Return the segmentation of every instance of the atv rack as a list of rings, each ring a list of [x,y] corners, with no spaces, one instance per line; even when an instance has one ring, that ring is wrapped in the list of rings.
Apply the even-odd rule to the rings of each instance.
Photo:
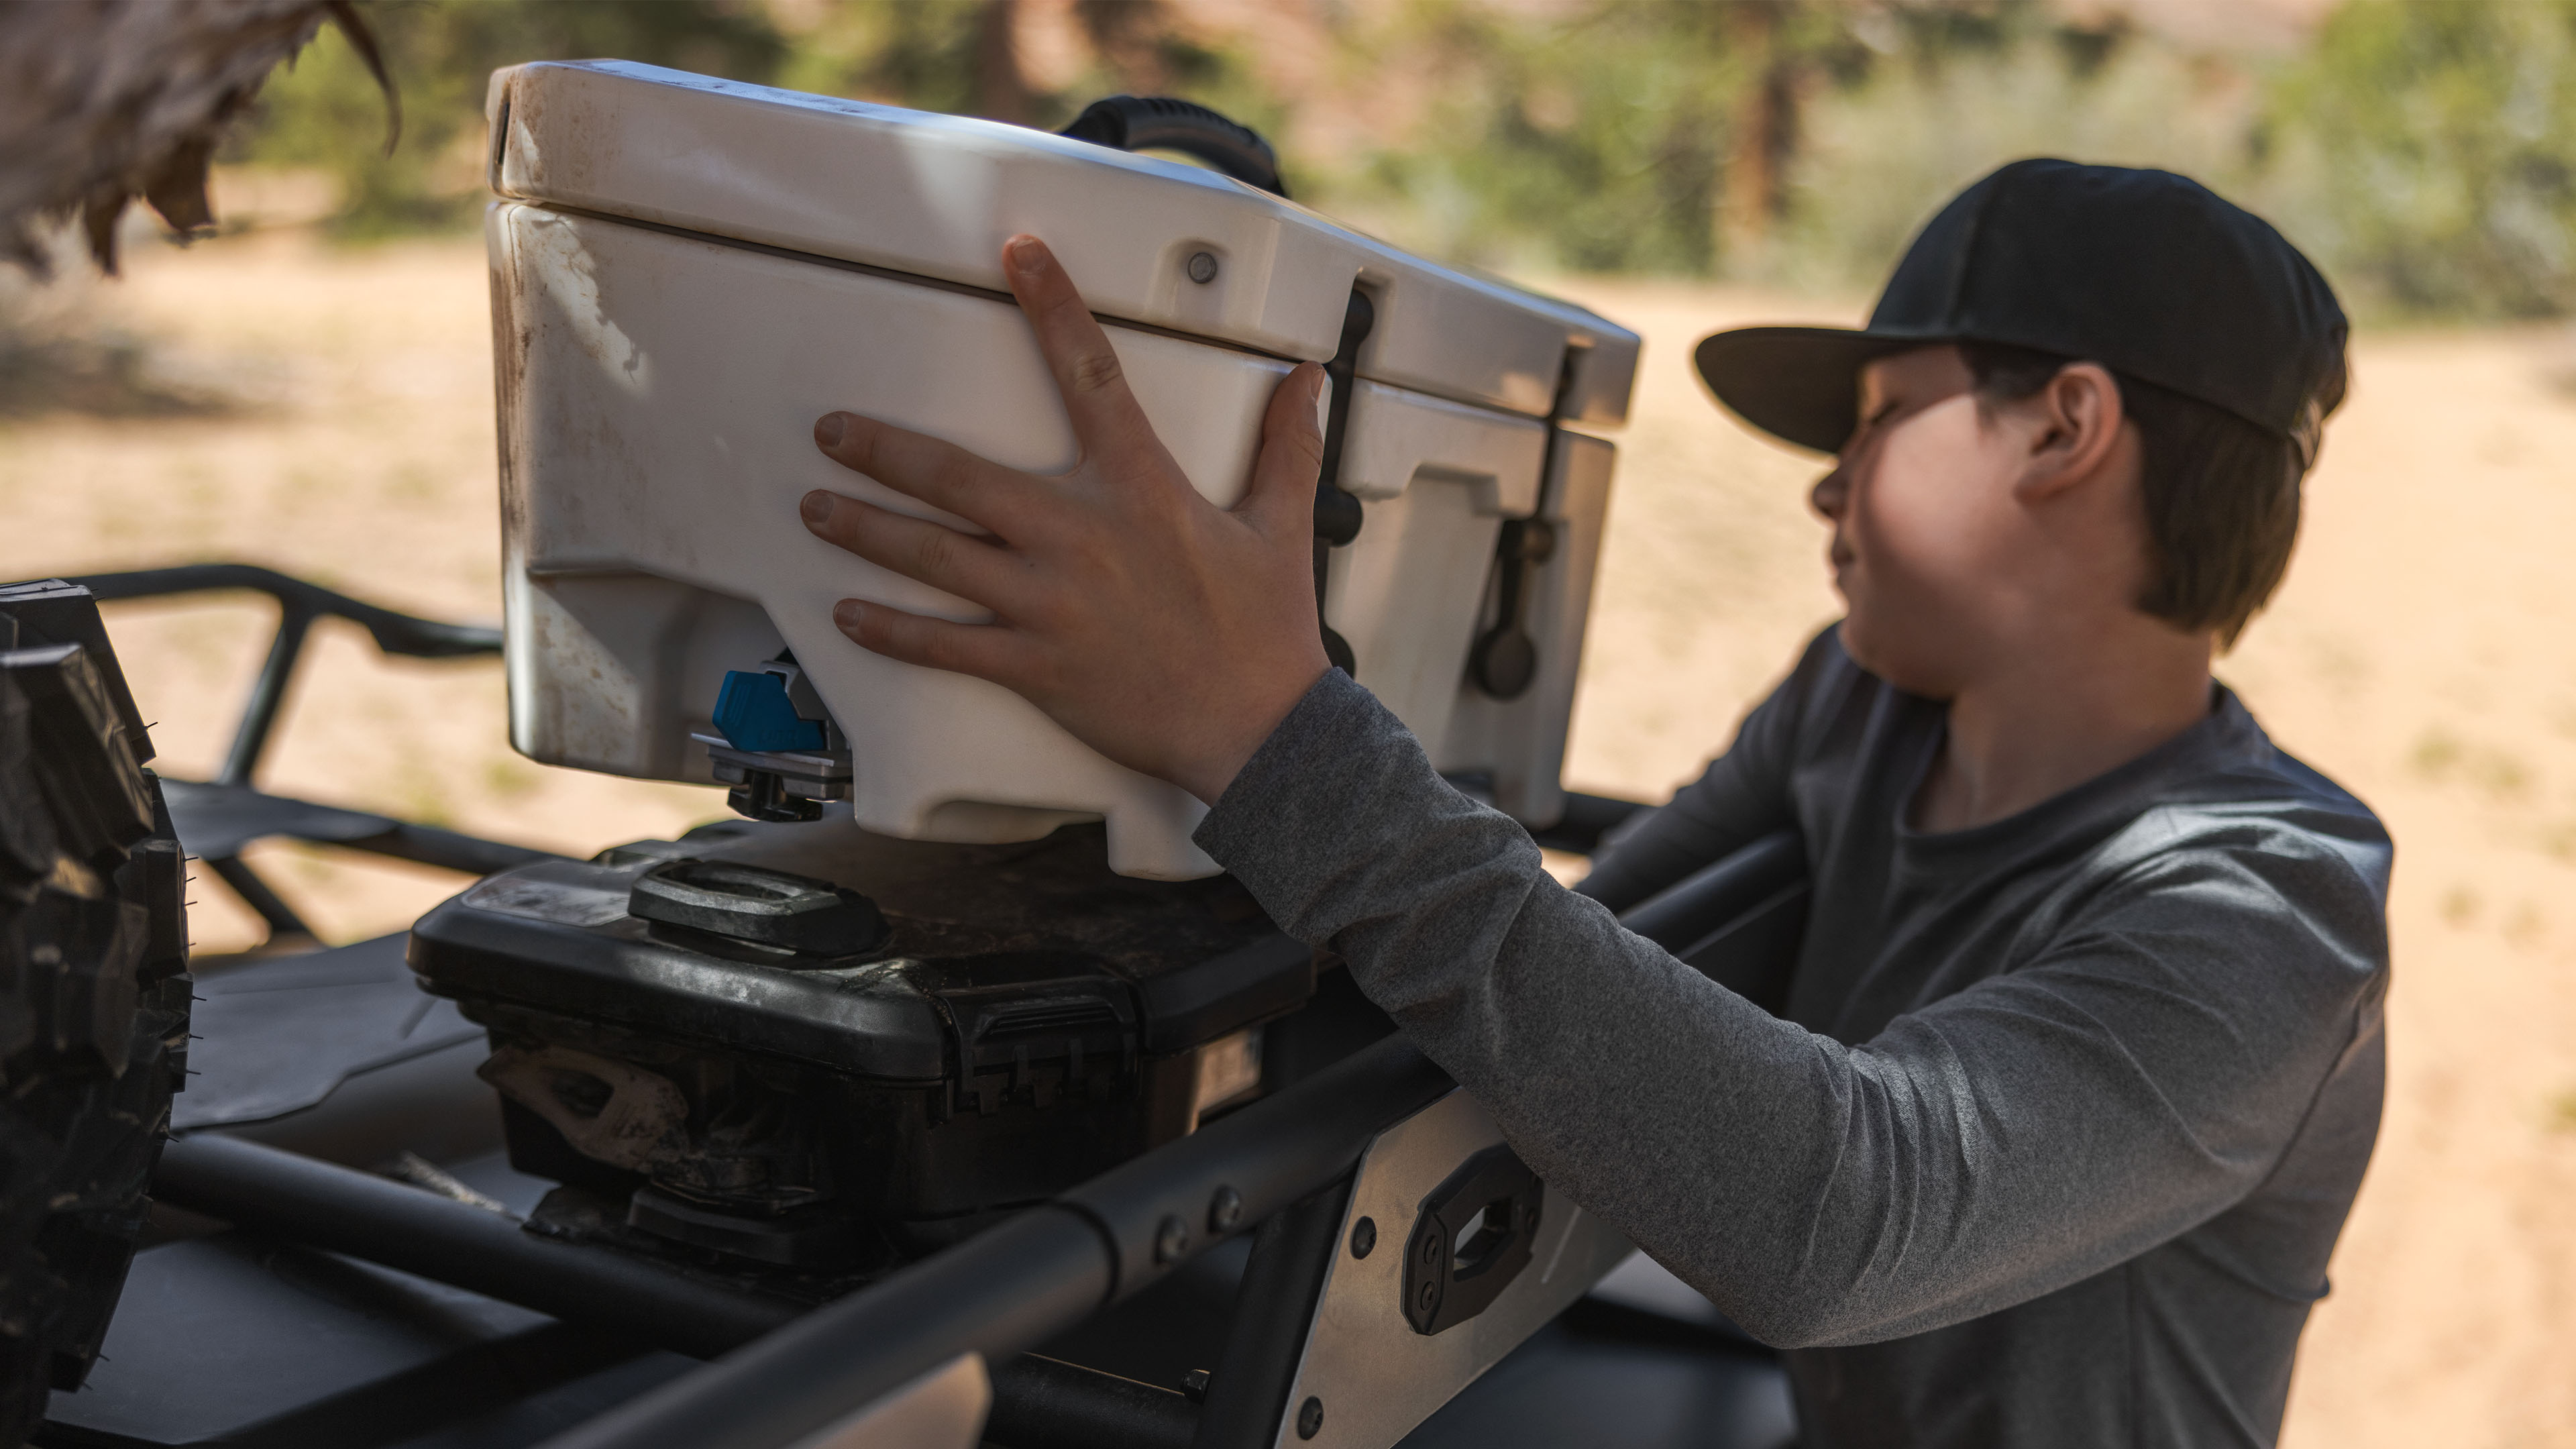
[[[1391,1036],[860,1290],[812,1309],[613,1248],[539,1238],[506,1213],[210,1129],[171,1140],[153,1180],[157,1200],[271,1239],[374,1263],[707,1362],[546,1442],[553,1449],[849,1449],[864,1445],[1157,1446],[1196,1449],[1392,1444],[1574,1302],[1630,1250],[1620,1235],[1527,1174],[1484,1113],[1403,1038]],[[545,852],[259,792],[252,781],[311,623],[326,614],[362,624],[389,654],[461,659],[498,652],[497,631],[410,618],[256,566],[212,564],[77,579],[103,600],[249,588],[277,598],[283,615],[223,769],[211,783],[163,782],[182,837],[284,937],[311,933],[237,856],[250,840],[282,835],[480,874],[552,857]],[[1779,836],[1705,870],[1630,914],[1629,922],[1721,980],[1749,981],[1794,949],[1804,913],[1803,860],[1793,837]],[[1184,1388],[1157,1386],[1034,1353],[1156,1289],[1235,1238],[1251,1240],[1213,1370]],[[1541,844],[1587,852],[1634,804],[1578,794]],[[1655,1333],[1704,1353],[1726,1333],[1658,1320]],[[38,1444],[108,1442],[46,1430]]]

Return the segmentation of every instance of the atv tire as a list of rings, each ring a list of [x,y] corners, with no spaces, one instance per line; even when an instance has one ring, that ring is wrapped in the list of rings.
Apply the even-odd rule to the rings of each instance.
[[[77,1388],[95,1359],[148,1213],[148,1185],[184,1075],[190,998],[183,913],[184,861],[156,780],[139,766],[150,750],[87,591],[57,583],[0,588],[0,1079],[0,1440],[0,1446],[19,1446],[43,1419],[50,1390]]]

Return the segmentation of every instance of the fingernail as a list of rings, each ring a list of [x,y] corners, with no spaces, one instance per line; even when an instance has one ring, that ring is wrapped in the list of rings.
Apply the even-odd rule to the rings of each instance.
[[[1012,238],[1006,245],[1006,252],[1010,262],[1015,269],[1025,273],[1035,273],[1043,268],[1046,258],[1045,247],[1034,237],[1023,235]]]
[[[814,426],[814,436],[819,445],[826,448],[838,446],[847,428],[844,415],[838,412],[825,415],[817,420]]]
[[[1316,429],[1319,436],[1325,435],[1329,427],[1330,378],[1322,369],[1317,368],[1311,387],[1315,411]]]
[[[836,626],[844,630],[856,629],[864,618],[865,607],[860,601],[853,599],[843,599],[834,605],[832,615]]]
[[[800,514],[808,525],[819,525],[830,517],[836,499],[827,491],[817,490],[805,494],[800,502]]]

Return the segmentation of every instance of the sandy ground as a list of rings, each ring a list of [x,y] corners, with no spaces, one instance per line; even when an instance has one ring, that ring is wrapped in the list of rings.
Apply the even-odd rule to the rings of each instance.
[[[2357,345],[2358,392],[2331,432],[2298,560],[2282,598],[2222,670],[2282,742],[2374,802],[2399,838],[2389,1112],[2376,1160],[2305,1346],[2287,1431],[2293,1446],[2576,1446],[2576,918],[2576,585],[2563,559],[2576,530],[2576,401],[2547,383],[2555,339],[2532,332],[2367,336]],[[225,416],[140,422],[57,417],[0,426],[0,578],[221,558],[255,560],[432,616],[497,618],[496,537],[484,277],[475,247],[443,242],[335,255],[286,233],[144,254],[90,305],[255,401]],[[1731,321],[1836,315],[1835,310],[1701,288],[1578,281],[1562,288],[1648,335],[1647,365],[1625,454],[1568,775],[1591,789],[1652,795],[1692,772],[1834,607],[1801,498],[1813,466],[1747,437],[1709,409],[1681,365],[1695,336]],[[573,851],[674,831],[724,812],[713,792],[536,767],[506,748],[502,683],[494,664],[382,661],[355,629],[323,629],[261,779],[269,787]],[[111,623],[171,774],[203,775],[219,756],[269,622],[265,605],[233,599],[114,607]],[[335,941],[396,929],[458,883],[434,872],[267,847],[279,886]],[[204,949],[247,944],[255,926],[211,880],[198,886],[195,934]]]

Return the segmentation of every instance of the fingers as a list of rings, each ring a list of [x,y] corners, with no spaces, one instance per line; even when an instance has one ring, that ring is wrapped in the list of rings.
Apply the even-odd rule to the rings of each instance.
[[[1113,459],[1118,449],[1152,441],[1151,429],[1126,382],[1117,354],[1063,267],[1039,239],[1024,234],[1011,238],[1004,247],[1004,275],[1032,326],[1070,415],[1073,428],[1087,455]]]
[[[818,537],[882,567],[1010,617],[1025,597],[1027,586],[1024,563],[1009,550],[932,521],[915,518],[817,489],[803,498],[799,510],[808,529]]]
[[[840,464],[921,501],[968,520],[1008,539],[1027,523],[1032,483],[1027,476],[989,461],[951,443],[851,413],[835,412],[817,420],[813,432],[819,450]]]
[[[845,599],[834,606],[834,625],[852,641],[874,653],[924,667],[965,674],[1011,687],[1027,675],[1031,646],[1011,629],[990,625],[970,625],[925,617],[877,604]]]
[[[1315,495],[1323,449],[1327,378],[1321,365],[1307,361],[1288,373],[1276,388],[1264,418],[1261,449],[1255,461],[1249,487],[1234,511],[1251,518],[1265,535],[1277,538],[1285,531],[1302,544],[1311,537]]]

